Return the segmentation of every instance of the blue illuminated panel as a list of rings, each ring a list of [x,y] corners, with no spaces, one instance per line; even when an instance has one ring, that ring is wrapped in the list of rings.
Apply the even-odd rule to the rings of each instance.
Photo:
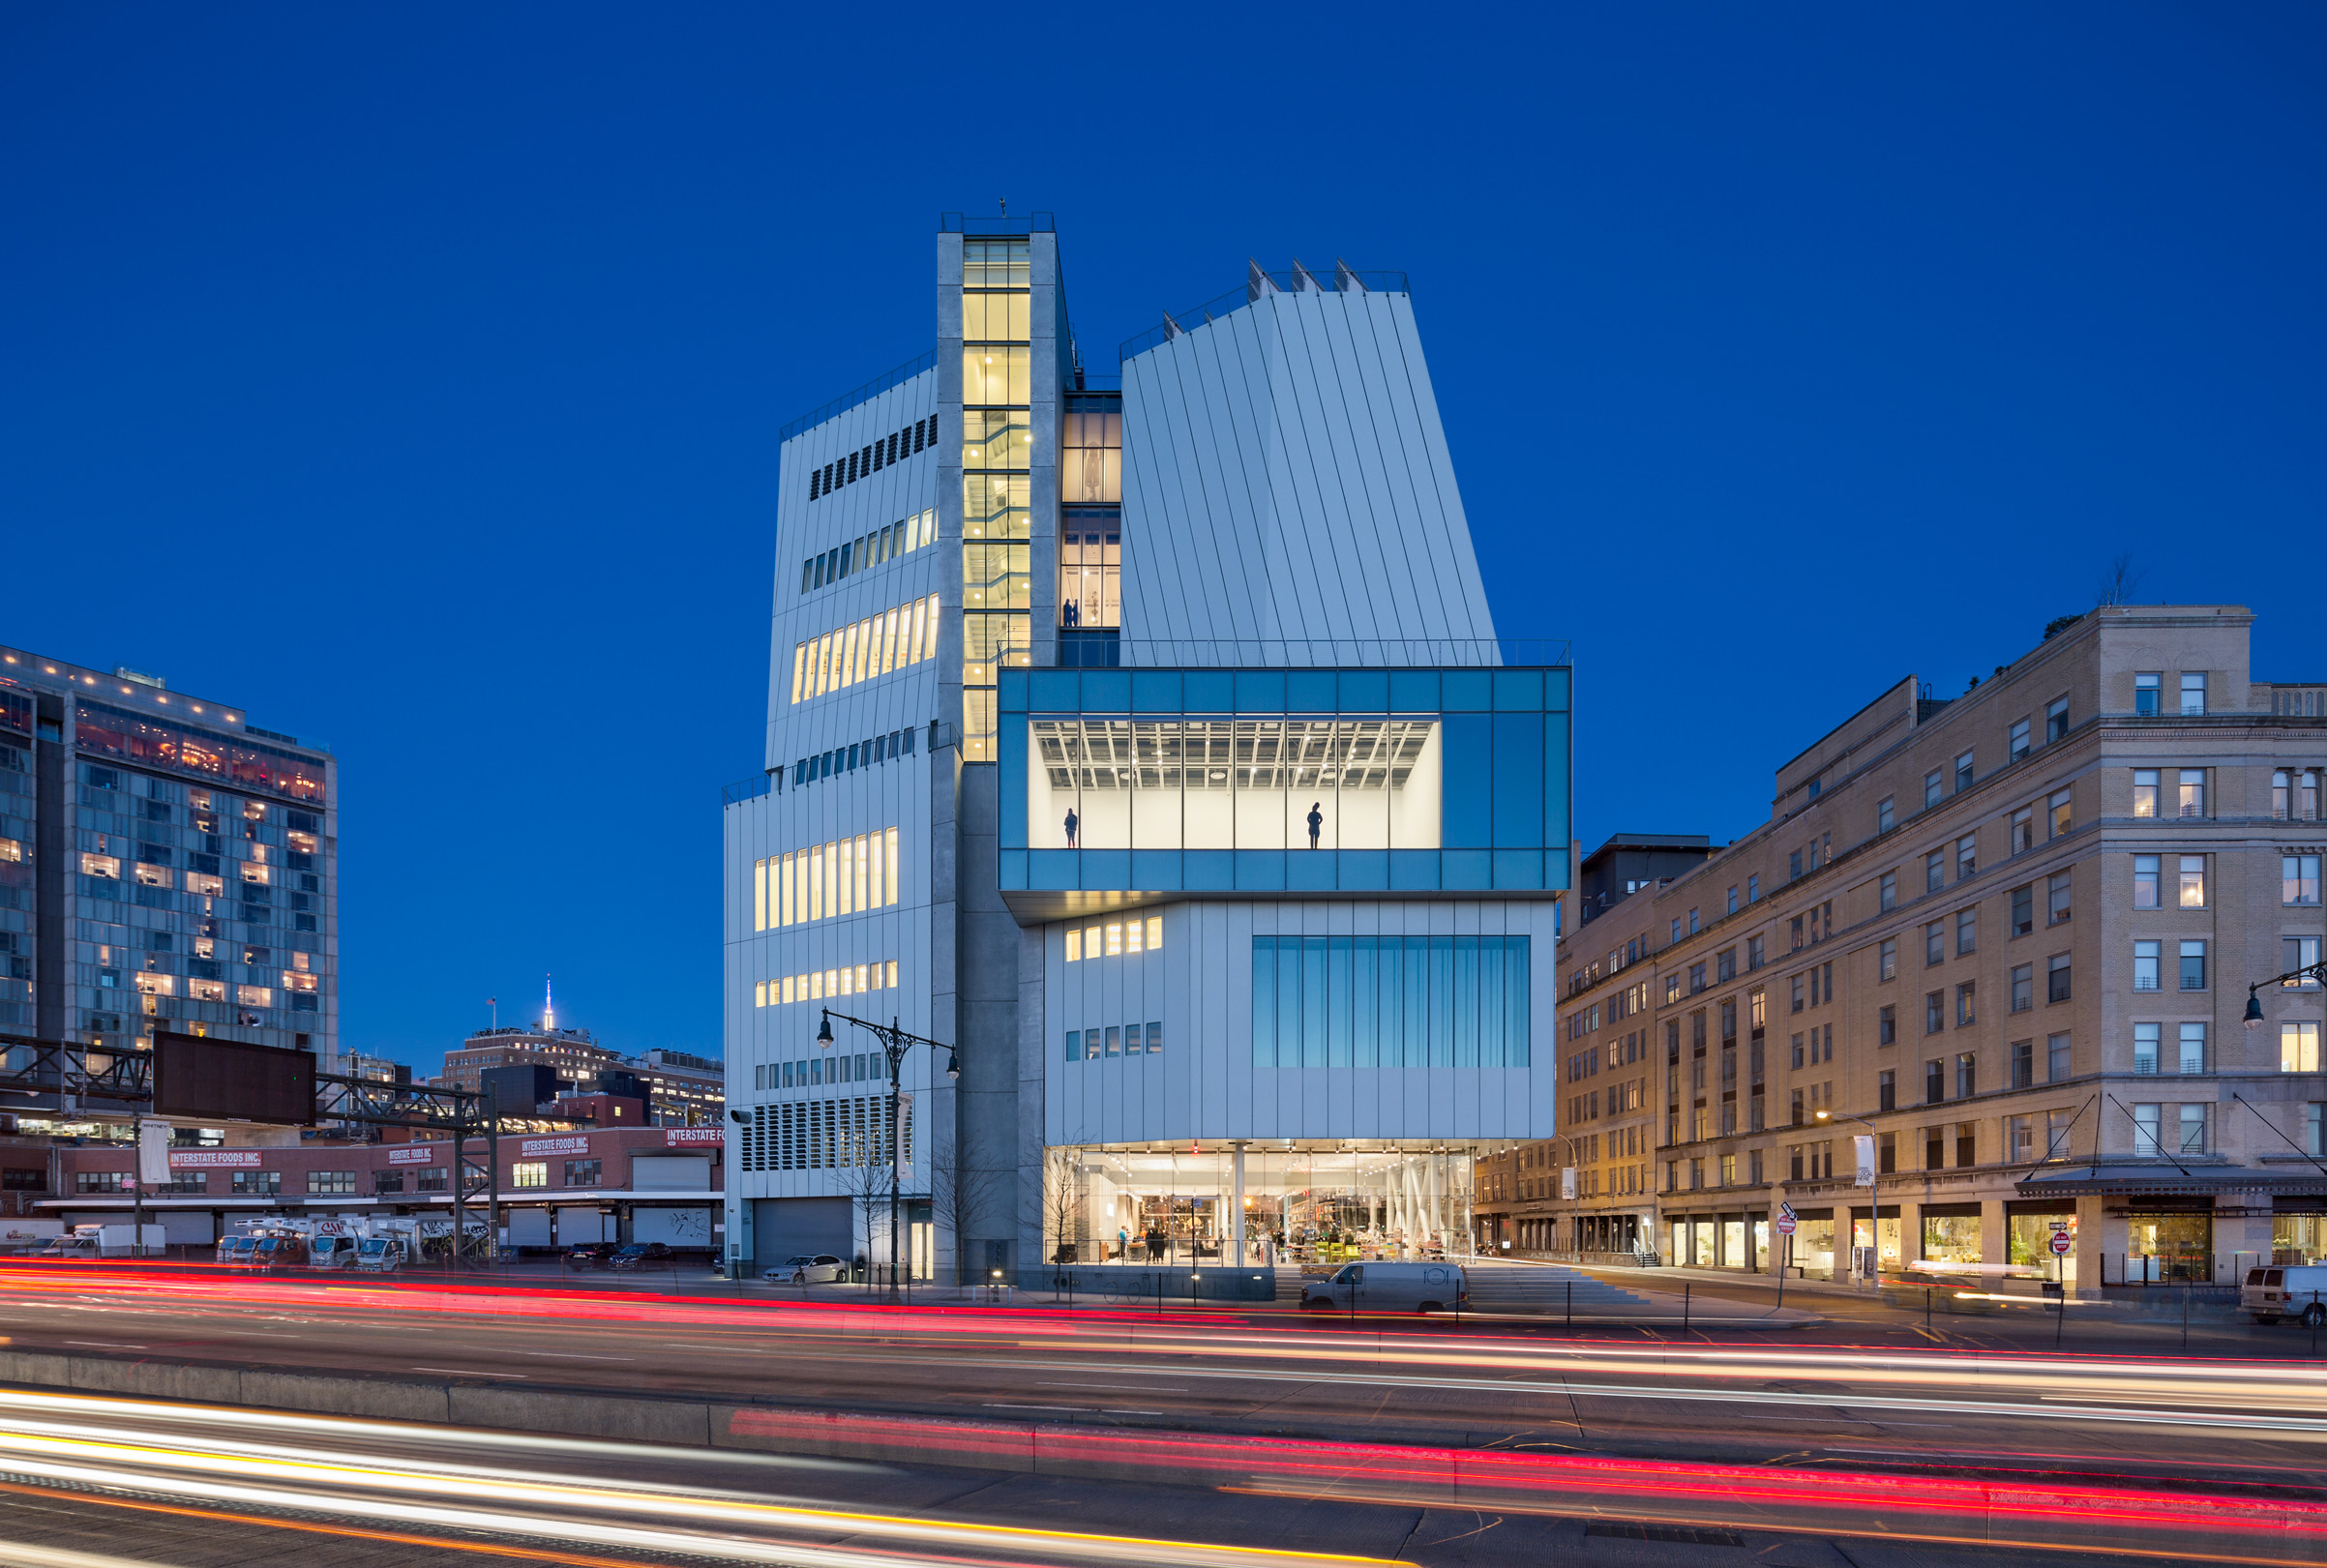
[[[1253,937],[1252,1033],[1255,1067],[1527,1067],[1530,1063],[1530,938],[1524,935],[1305,936]]]

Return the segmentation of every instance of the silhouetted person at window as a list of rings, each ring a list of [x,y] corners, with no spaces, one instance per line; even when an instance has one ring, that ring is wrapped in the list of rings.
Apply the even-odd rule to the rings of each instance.
[[[1078,848],[1077,841],[1079,818],[1075,811],[1070,806],[1064,818],[1064,829],[1067,848]]]
[[[1318,848],[1324,820],[1321,809],[1321,802],[1314,802],[1306,819],[1307,820],[1310,847],[1313,851]]]

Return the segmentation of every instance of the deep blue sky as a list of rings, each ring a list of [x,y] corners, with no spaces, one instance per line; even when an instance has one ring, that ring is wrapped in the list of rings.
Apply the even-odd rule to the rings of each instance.
[[[2105,558],[2133,551],[2146,597],[2254,606],[2258,676],[2327,680],[2317,641],[2327,317],[2327,26],[2315,6],[1934,8],[1926,20],[1820,8],[1138,12],[780,7],[127,7],[21,1],[0,9],[0,639],[100,666],[128,663],[340,754],[344,1040],[421,1064],[556,970],[562,1014],[623,1048],[719,1049],[718,787],[759,769],[779,425],[928,346],[930,237],[942,209],[1054,209],[1086,357],[1241,281],[1247,257],[1406,269],[1500,626],[1574,637],[1579,674],[1578,828],[1739,833],[1766,814],[1770,769],[1907,671],[1951,692],[2029,647],[2051,615],[2086,608]]]

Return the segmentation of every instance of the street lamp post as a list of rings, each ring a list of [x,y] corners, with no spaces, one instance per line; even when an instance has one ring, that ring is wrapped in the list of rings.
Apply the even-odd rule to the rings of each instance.
[[[2264,987],[2275,985],[2284,986],[2297,983],[2315,985],[2327,984],[2327,959],[2319,962],[2299,967],[2270,979],[2251,984],[2249,998],[2241,1021],[2249,1032],[2258,1031],[2264,1021],[2264,1015],[2258,999],[2258,991]]]
[[[1577,1168],[1576,1141],[1572,1136],[1554,1133],[1553,1138],[1566,1144],[1569,1164],[1564,1170]],[[1571,1251],[1576,1253],[1580,1261],[1580,1236],[1577,1229],[1577,1211],[1569,1206],[1567,1213],[1570,1230]],[[1563,1190],[1562,1198],[1563,1203],[1571,1205],[1580,1201],[1580,1197],[1570,1199]],[[1578,1186],[1580,1195],[1580,1169],[1578,1174]]]
[[[1879,1199],[1879,1142],[1874,1165],[1870,1166],[1870,1222],[1869,1230],[1871,1247],[1876,1258],[1875,1274],[1879,1282],[1880,1229]],[[1874,1123],[1862,1116],[1820,1109],[1815,1113],[1815,1119],[1822,1124],[1838,1116],[1867,1126],[1879,1140],[1880,1130]]]
[[[957,1055],[939,1042],[905,1031],[895,1016],[888,1026],[823,1009],[816,1042],[820,1049],[829,1050],[836,1040],[830,1025],[835,1019],[870,1032],[880,1041],[888,1064],[889,1090],[887,1115],[892,1153],[890,1206],[890,1266],[887,1279],[892,1298],[897,1293],[902,1146],[899,1113],[901,1094],[900,1080],[902,1059],[913,1045],[925,1045],[933,1050],[948,1050],[947,1077],[958,1081],[961,1071]]]

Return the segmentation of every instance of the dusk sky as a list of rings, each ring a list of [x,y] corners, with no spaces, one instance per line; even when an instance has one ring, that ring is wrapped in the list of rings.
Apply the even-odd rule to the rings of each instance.
[[[1059,10],[549,7],[297,8],[13,4],[0,11],[0,640],[99,667],[127,664],[339,754],[343,1046],[433,1069],[462,1032],[531,1012],[554,970],[561,1016],[618,1049],[720,1051],[720,785],[760,773],[772,577],[778,427],[931,346],[933,234],[944,210],[1056,212],[1072,319],[1088,364],[1112,370],[1117,342],[1241,282],[1248,261],[1405,270],[1499,629],[1574,639],[1578,831],[1745,832],[1767,814],[1771,770],[1905,673],[1951,695],[2033,646],[2047,619],[2089,607],[2107,559],[2132,554],[2142,599],[2252,606],[2256,677],[2326,681],[2319,545],[2327,421],[2327,15],[2312,5],[1933,8],[1926,21],[1852,8]]]

